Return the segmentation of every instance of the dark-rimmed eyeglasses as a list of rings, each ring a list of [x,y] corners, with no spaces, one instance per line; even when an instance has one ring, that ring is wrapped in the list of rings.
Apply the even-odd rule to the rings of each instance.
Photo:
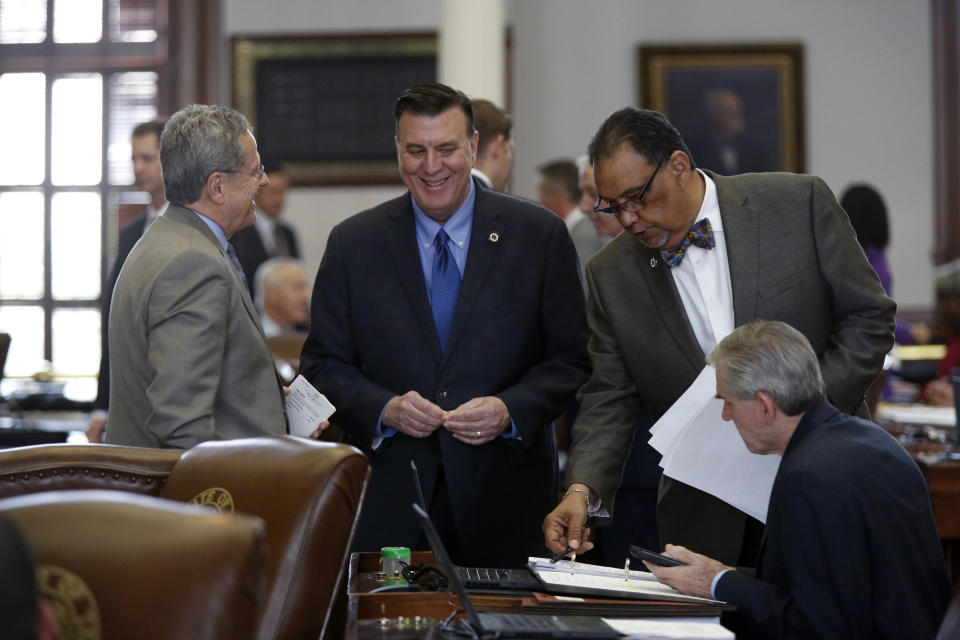
[[[593,209],[597,213],[604,215],[618,217],[624,210],[633,213],[639,210],[642,199],[656,176],[662,163],[658,162],[652,175],[636,195],[619,204],[606,207],[600,207],[603,197],[598,197],[597,201]]]

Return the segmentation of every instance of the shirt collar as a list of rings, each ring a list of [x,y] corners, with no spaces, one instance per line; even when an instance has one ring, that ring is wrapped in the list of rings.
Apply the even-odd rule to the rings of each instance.
[[[705,182],[705,191],[703,200],[701,207],[694,224],[705,218],[709,218],[711,227],[714,233],[723,232],[723,226],[720,212],[717,191],[714,181],[702,171],[698,169],[696,170],[703,178]]]
[[[579,207],[577,207],[571,211],[564,220],[568,230],[572,231],[573,227],[585,217],[585,214],[581,211]]]
[[[433,243],[438,230],[442,227],[450,238],[460,247],[464,249],[470,233],[475,205],[476,196],[475,185],[471,179],[469,192],[463,203],[451,217],[442,225],[437,222],[424,213],[411,194],[411,200],[414,212],[417,237],[421,246],[427,246]]]
[[[227,245],[227,239],[223,230],[217,223],[202,214],[191,209],[211,231],[216,237],[222,249],[226,251]]]
[[[486,174],[479,170],[475,168],[471,169],[471,175],[475,177],[481,181],[487,187],[492,189],[492,182],[490,178]]]
[[[255,208],[256,216],[255,224],[258,230],[265,234],[273,235],[277,223],[274,219],[258,207]]]

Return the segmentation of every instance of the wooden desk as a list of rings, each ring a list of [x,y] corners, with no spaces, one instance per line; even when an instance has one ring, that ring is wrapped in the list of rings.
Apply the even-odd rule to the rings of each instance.
[[[452,613],[461,608],[459,599],[450,592],[370,592],[384,583],[374,575],[379,569],[379,553],[362,552],[351,554],[348,577],[348,616],[344,638],[351,640],[366,640],[390,638],[455,638],[459,636],[441,632],[438,627]],[[476,609],[485,612],[516,613],[534,612],[524,607],[524,597],[528,599],[527,607],[533,607],[531,593],[511,591],[479,593],[471,590],[470,598]],[[718,615],[723,611],[736,610],[732,605],[714,605],[709,607],[709,612],[704,612],[704,605],[696,603],[668,603],[647,601],[644,613],[620,613],[616,615],[631,617],[664,616],[668,617]],[[431,552],[413,552],[411,560],[412,564],[434,564]]]

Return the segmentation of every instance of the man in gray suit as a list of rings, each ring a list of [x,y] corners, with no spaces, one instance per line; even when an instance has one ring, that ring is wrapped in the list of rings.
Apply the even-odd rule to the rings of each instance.
[[[583,527],[588,510],[613,513],[613,500],[638,415],[643,408],[657,421],[704,368],[704,358],[733,328],[756,319],[781,320],[806,335],[818,357],[829,400],[843,412],[854,413],[863,409],[863,394],[879,372],[885,353],[892,347],[895,304],[886,297],[835,197],[820,178],[778,172],[725,177],[698,170],[679,132],[658,112],[626,108],[608,117],[589,146],[599,194],[596,211],[618,217],[624,229],[588,266],[591,378],[581,390],[581,409],[573,430],[573,443],[567,470],[568,492],[543,523],[546,545],[554,550],[590,548]],[[754,565],[763,525],[718,499],[666,476],[661,479],[657,515],[661,538],[724,562]]]
[[[202,441],[284,433],[283,396],[266,342],[229,238],[240,229],[254,224],[254,196],[268,184],[248,121],[240,113],[225,107],[190,105],[173,116],[163,131],[160,146],[168,209],[146,232],[127,259],[115,287],[109,322],[111,382],[107,443],[152,447],[188,448]]]
[[[562,159],[546,163],[538,168],[541,177],[538,187],[538,198],[541,204],[552,211],[564,221],[574,243],[580,264],[581,270],[585,269],[587,262],[603,247],[603,243],[590,220],[580,209],[579,205],[581,194],[578,184],[579,180],[578,169],[574,160]]]

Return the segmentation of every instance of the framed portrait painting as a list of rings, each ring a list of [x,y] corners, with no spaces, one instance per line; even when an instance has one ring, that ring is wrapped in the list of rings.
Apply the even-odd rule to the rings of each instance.
[[[313,185],[399,184],[394,136],[393,104],[404,88],[437,79],[437,39],[435,33],[377,33],[322,36],[237,36],[232,39],[233,103],[253,124],[264,165],[282,164],[293,184]]]
[[[803,172],[805,168],[803,94],[803,50],[801,44],[754,44],[750,45],[642,45],[638,48],[639,100],[641,106],[663,112],[679,130],[686,141],[697,166],[725,175],[763,171]]]

